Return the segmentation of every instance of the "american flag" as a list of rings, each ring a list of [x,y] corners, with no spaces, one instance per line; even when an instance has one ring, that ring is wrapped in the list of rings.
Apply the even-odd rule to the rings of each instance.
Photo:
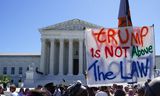
[[[130,14],[129,1],[127,0],[121,0],[120,3],[119,11],[118,20],[118,27],[123,27],[132,26],[131,15]]]

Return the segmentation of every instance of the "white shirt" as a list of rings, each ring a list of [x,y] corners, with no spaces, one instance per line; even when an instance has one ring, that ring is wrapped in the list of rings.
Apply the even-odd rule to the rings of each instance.
[[[10,96],[19,96],[18,93],[14,92],[10,94],[12,95]]]
[[[108,96],[108,94],[107,93],[103,91],[98,91],[100,92],[97,92],[95,96]]]

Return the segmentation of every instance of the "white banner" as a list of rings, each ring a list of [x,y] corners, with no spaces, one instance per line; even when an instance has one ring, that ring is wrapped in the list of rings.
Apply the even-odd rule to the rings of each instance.
[[[105,28],[97,29],[87,29],[85,33],[86,54],[87,58],[87,84],[90,86],[100,86],[105,84],[116,83],[121,83],[145,81],[147,79],[152,77],[154,65],[155,56],[154,45],[154,38],[153,27],[144,26],[142,27],[125,27],[114,29],[110,28],[106,29]]]

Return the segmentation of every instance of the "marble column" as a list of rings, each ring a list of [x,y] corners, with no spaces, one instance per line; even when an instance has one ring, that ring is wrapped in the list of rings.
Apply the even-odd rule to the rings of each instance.
[[[83,39],[79,39],[79,73],[80,75],[83,74]]]
[[[68,65],[69,63],[68,69],[69,67],[69,71],[68,75],[73,75],[73,40],[71,39],[69,39],[69,60]]]
[[[49,65],[50,70],[49,74],[52,75],[54,75],[54,54],[55,50],[54,52],[55,46],[55,41],[56,40],[52,39],[50,41],[51,46],[50,47],[50,67]]]
[[[63,63],[64,55],[63,57],[64,52],[63,54],[64,50],[64,39],[60,39],[60,44],[59,57],[59,75],[63,75]]]
[[[46,43],[46,49],[45,47],[46,51],[45,61],[46,59],[45,64],[45,71],[46,75],[50,73],[49,72],[50,68],[49,69],[50,65],[49,67],[50,61],[50,45],[48,39]]]
[[[46,39],[41,39],[41,54],[40,67],[40,72],[44,73],[45,75],[45,65],[46,61],[45,63],[46,59],[45,61],[46,53]]]

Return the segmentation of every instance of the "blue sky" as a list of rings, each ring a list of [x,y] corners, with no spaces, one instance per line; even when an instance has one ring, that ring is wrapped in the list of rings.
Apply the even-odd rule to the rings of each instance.
[[[119,6],[120,0],[1,0],[0,3],[0,53],[40,53],[41,49],[40,36],[38,29],[44,27],[68,20],[76,18],[78,18],[92,23],[106,27],[111,27],[115,28],[117,27]],[[160,47],[160,40],[159,36],[160,26],[160,15],[159,11],[160,9],[160,0],[129,0],[132,20],[133,25],[136,26],[145,26],[143,25],[151,26],[153,23],[155,26],[155,38],[156,54],[160,56],[160,50],[158,50]]]

